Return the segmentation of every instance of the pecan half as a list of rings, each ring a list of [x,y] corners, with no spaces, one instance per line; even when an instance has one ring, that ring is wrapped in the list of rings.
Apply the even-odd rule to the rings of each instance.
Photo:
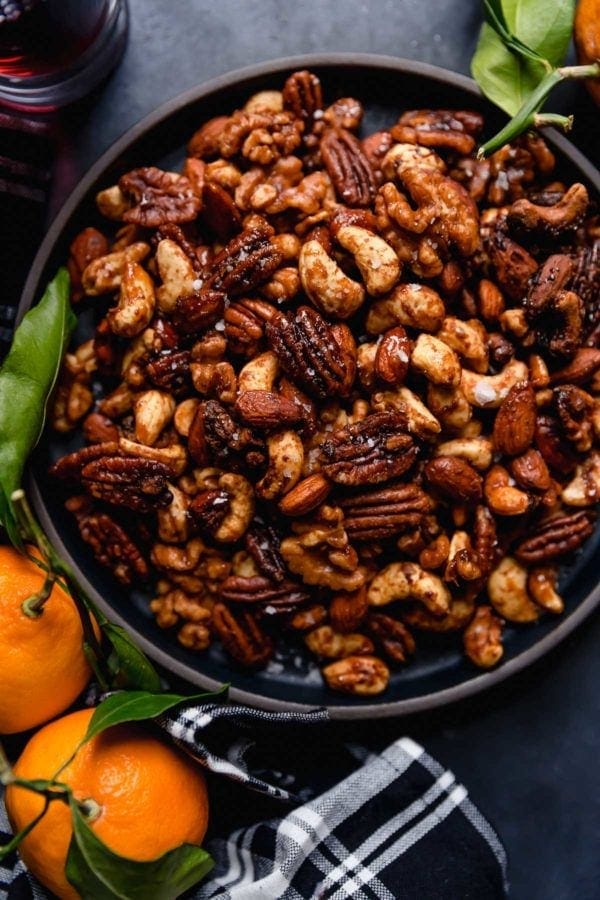
[[[570,288],[581,298],[585,308],[584,325],[586,344],[591,347],[600,347],[600,239],[596,239],[592,244],[581,247],[577,251],[575,271]]]
[[[414,529],[420,525],[424,516],[433,510],[433,502],[416,484],[397,484],[340,499],[339,504],[344,512],[344,527],[351,540],[366,541],[382,539]]]
[[[385,655],[394,662],[401,664],[408,662],[409,658],[414,654],[416,645],[413,636],[403,623],[391,617],[381,613],[370,613],[367,619],[366,626],[367,633],[380,645]]]
[[[276,314],[276,309],[264,301],[253,298],[243,298],[229,305],[225,312],[225,333],[229,347],[233,353],[249,356],[255,354],[264,335],[264,324]]]
[[[280,541],[276,531],[273,527],[255,520],[246,533],[245,538],[246,550],[262,573],[278,585],[284,581],[287,573],[284,561],[279,549]]]
[[[189,507],[189,512],[196,525],[203,531],[213,536],[217,531],[228,513],[230,508],[230,497],[226,491],[219,489],[200,491],[192,500]]]
[[[228,654],[242,666],[256,668],[264,666],[273,653],[273,643],[271,639],[260,627],[254,615],[246,610],[235,614],[223,603],[217,603],[213,610],[212,625]]]
[[[210,267],[204,289],[210,288],[224,293],[230,296],[237,296],[255,287],[268,279],[283,261],[283,254],[269,239],[272,232],[269,226],[246,228],[230,241],[214,259]]]
[[[319,77],[307,70],[302,70],[294,73],[287,79],[283,88],[283,100],[284,108],[290,111],[295,117],[305,122],[305,132],[312,129],[315,113],[323,108],[322,92]]]
[[[571,553],[582,545],[593,532],[594,528],[594,516],[588,511],[582,511],[572,514],[555,516],[545,521],[533,535],[520,542],[515,550],[515,557],[525,564],[544,564]]]
[[[239,153],[250,161],[259,165],[270,165],[281,157],[289,156],[299,146],[303,129],[303,122],[295,117],[288,111],[273,113],[262,112],[250,113],[238,111],[227,120],[219,137],[219,147],[222,157],[229,158]]]
[[[123,193],[131,198],[134,205],[123,213],[123,220],[149,228],[155,228],[169,222],[189,222],[195,220],[200,208],[200,200],[195,194],[189,181],[185,176],[151,166],[134,169],[119,179],[119,187]]]
[[[219,320],[223,315],[225,304],[225,296],[222,291],[205,288],[195,293],[177,299],[176,306],[173,316],[173,321],[178,330],[184,334],[193,334],[209,327]]]
[[[190,366],[191,356],[189,351],[185,350],[162,353],[147,363],[145,372],[149,380],[156,386],[177,395],[188,388],[190,383]]]
[[[119,443],[111,441],[106,441],[83,448],[66,455],[54,463],[48,471],[51,476],[70,481],[80,481],[83,469],[87,464],[104,456],[119,456]]]
[[[350,393],[354,380],[356,368],[354,347],[350,347],[339,337],[347,335],[342,326],[330,326],[318,312],[310,307],[301,306],[294,315],[279,313],[266,323],[266,334],[269,345],[277,356],[283,368],[298,385],[309,394],[323,400],[332,396],[346,396]]]
[[[200,465],[205,465],[210,462],[232,471],[238,471],[241,465],[245,464],[255,469],[266,463],[266,450],[264,442],[255,438],[248,428],[241,427],[218,401],[210,400],[199,404],[193,419],[188,436],[188,449],[193,459]]]
[[[406,430],[406,418],[396,410],[371,414],[361,421],[333,433],[321,446],[323,458],[322,471],[335,483],[354,486],[384,482],[401,475],[413,465],[419,450]]]
[[[276,584],[268,577],[260,576],[246,577],[231,575],[221,584],[220,597],[228,602],[252,605],[253,608],[259,608],[262,615],[288,614],[296,611],[298,607],[310,599],[310,593],[294,582],[286,580]]]
[[[69,499],[65,505],[68,511],[74,514],[82,538],[92,549],[95,559],[102,565],[108,567],[122,584],[129,585],[137,581],[147,579],[149,572],[148,565],[141,552],[129,534],[107,514],[94,511],[89,498],[84,496],[76,496]]]
[[[424,146],[452,150],[462,156],[470,154],[475,146],[474,136],[480,132],[483,125],[483,117],[476,112],[440,109],[436,110],[409,110],[401,116],[396,125],[391,128],[391,134],[394,140],[400,143],[414,143]]]
[[[321,154],[325,166],[333,184],[337,195],[341,201],[352,207],[366,207],[372,203],[376,190],[376,179],[370,163],[357,138],[345,129],[332,129],[326,131],[320,143]]]
[[[167,479],[171,472],[168,466],[150,459],[114,456],[103,456],[86,464],[81,471],[82,484],[91,495],[112,505],[121,506],[142,513],[147,513],[154,509],[167,507],[173,497],[167,486]]]

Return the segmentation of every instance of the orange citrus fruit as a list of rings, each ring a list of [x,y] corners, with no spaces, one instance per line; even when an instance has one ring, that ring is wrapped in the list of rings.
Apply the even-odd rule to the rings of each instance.
[[[138,726],[118,725],[103,732],[86,743],[58,776],[58,780],[69,785],[78,801],[92,799],[100,806],[100,813],[89,825],[115,853],[139,861],[154,859],[183,843],[200,844],[204,837],[208,821],[208,800],[204,777],[198,765],[180,751],[146,732]],[[78,898],[78,893],[67,881],[64,871],[72,830],[70,809],[61,801],[53,800],[44,816],[20,845],[19,851],[25,863],[41,882],[60,898]],[[29,779],[53,777],[70,757],[86,732],[93,710],[87,709],[67,715],[45,726],[30,739],[14,768],[16,776]],[[6,789],[6,807],[12,827],[17,832],[27,825],[43,809],[44,799],[39,795],[15,784]]]
[[[600,0],[580,0],[577,8],[574,25],[574,35],[578,61],[582,64],[592,63],[600,60]],[[600,104],[600,79],[587,79],[586,85],[595,102]]]
[[[90,678],[91,671],[83,652],[83,631],[79,615],[73,601],[60,586],[55,585],[40,614],[35,617],[27,616],[22,608],[23,601],[41,589],[44,582],[44,572],[25,556],[10,546],[0,546],[0,734],[10,734],[28,729],[47,721],[67,709],[82,691]]]

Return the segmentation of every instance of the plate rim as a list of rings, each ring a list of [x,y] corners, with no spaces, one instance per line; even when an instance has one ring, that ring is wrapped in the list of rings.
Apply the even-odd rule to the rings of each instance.
[[[483,95],[472,78],[422,61],[369,53],[319,53],[283,57],[236,69],[210,79],[180,93],[151,111],[117,138],[87,170],[68,196],[50,225],[33,261],[21,295],[16,318],[17,325],[36,297],[42,274],[56,242],[70,217],[106,168],[148,131],[187,106],[221,90],[240,85],[245,81],[294,69],[335,67],[368,68],[420,76],[459,88],[479,98]],[[367,703],[348,706],[326,705],[330,718],[338,720],[373,719],[405,716],[447,706],[485,691],[521,672],[542,658],[574,631],[600,604],[600,581],[587,597],[546,635],[528,648],[490,672],[485,672],[451,687],[414,697],[380,703]],[[48,512],[35,479],[30,473],[28,479],[32,501],[42,525],[56,548],[71,562],[78,580],[104,613],[134,636],[137,642],[152,660],[186,682],[210,690],[217,690],[223,684],[174,658],[141,634],[107,602],[85,576],[67,549]],[[586,156],[553,128],[544,132],[553,145],[576,166],[600,194],[600,172]],[[315,706],[268,697],[233,687],[229,691],[229,699],[268,710],[307,711]]]

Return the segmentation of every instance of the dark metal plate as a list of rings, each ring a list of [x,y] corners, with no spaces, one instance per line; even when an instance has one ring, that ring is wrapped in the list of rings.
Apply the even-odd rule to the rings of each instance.
[[[230,681],[231,699],[271,709],[286,709],[327,706],[335,718],[370,718],[411,713],[451,703],[490,687],[540,658],[565,637],[600,603],[600,593],[595,558],[600,535],[599,531],[562,575],[561,587],[566,603],[565,613],[559,618],[547,617],[535,625],[506,628],[504,662],[494,671],[482,674],[463,657],[459,637],[419,635],[419,652],[412,666],[393,673],[387,692],[369,703],[330,692],[299,643],[290,647],[263,672],[251,673],[232,668],[219,646],[200,654],[184,650],[172,635],[157,628],[147,607],[148,594],[126,592],[94,560],[62,506],[62,496],[45,475],[50,461],[78,446],[74,439],[47,433],[36,453],[31,467],[33,500],[41,521],[58,549],[71,561],[88,591],[108,616],[128,628],[148,654],[171,673],[207,690]],[[181,163],[186,139],[206,119],[238,107],[257,90],[280,87],[290,71],[308,67],[320,75],[328,102],[339,96],[358,96],[366,106],[365,133],[394,123],[402,109],[421,107],[477,108],[485,113],[488,134],[501,122],[501,115],[482,98],[471,79],[428,65],[384,56],[333,54],[326,56],[303,56],[262,64],[217,78],[168,102],[133,127],[98,160],[76,188],[53,223],[35,259],[21,299],[20,316],[40,295],[46,282],[66,259],[70,240],[85,225],[102,225],[93,200],[97,191],[114,183],[122,173],[138,165],[158,165],[165,168]],[[600,193],[600,173],[562,137],[552,133],[551,140],[558,157],[560,175],[567,181],[582,180]],[[83,340],[90,334],[91,320],[83,315],[77,336]]]

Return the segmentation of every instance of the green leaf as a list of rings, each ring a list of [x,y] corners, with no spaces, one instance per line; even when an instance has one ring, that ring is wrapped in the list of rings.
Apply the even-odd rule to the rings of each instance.
[[[66,269],[62,268],[48,285],[40,302],[27,313],[16,330],[10,350],[0,370],[0,522],[5,528],[12,542],[21,545],[10,500],[12,493],[20,487],[23,470],[28,456],[40,437],[44,424],[48,399],[56,381],[62,357],[75,322],[69,300],[69,277]]]
[[[223,699],[223,695],[227,690],[227,686],[217,692],[200,694],[189,696],[168,693],[156,694],[143,691],[125,691],[113,694],[108,697],[99,704],[93,715],[84,738],[83,743],[110,727],[123,723],[151,719],[184,702],[193,702],[210,699]]]
[[[209,854],[200,847],[185,843],[157,859],[147,862],[137,862],[116,854],[101,841],[86,822],[76,802],[71,800],[73,832],[66,863],[66,878],[74,886],[84,900],[149,900],[173,900],[195,884],[207,874],[214,864]]]
[[[530,59],[539,61],[548,66],[547,61],[537,52],[521,40],[508,27],[501,0],[483,0],[484,13],[486,21],[497,34],[500,38],[506,47],[525,59]]]
[[[502,6],[507,26],[514,35],[548,61],[553,67],[560,66],[564,61],[572,34],[575,5],[575,0],[502,0]]]
[[[486,97],[510,115],[515,115],[530,94],[545,76],[546,70],[542,64],[516,55],[507,48],[500,37],[488,24],[483,24],[476,50],[471,63],[471,72]]]
[[[132,688],[147,691],[156,691],[160,689],[160,679],[158,674],[151,663],[122,627],[113,623],[106,621],[101,624],[101,630],[113,647],[108,661],[110,669],[115,677],[113,681],[115,686]]]

